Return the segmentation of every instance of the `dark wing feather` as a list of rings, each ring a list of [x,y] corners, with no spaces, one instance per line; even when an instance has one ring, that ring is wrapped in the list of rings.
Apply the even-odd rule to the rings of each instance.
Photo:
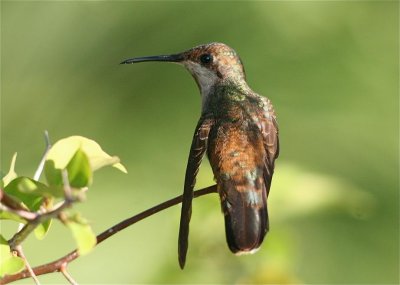
[[[180,223],[178,247],[178,257],[180,266],[183,270],[185,263],[188,246],[189,225],[191,216],[191,212],[193,195],[193,189],[195,185],[197,175],[202,159],[207,148],[208,136],[213,123],[213,119],[201,117],[195,130],[187,165],[185,179]]]

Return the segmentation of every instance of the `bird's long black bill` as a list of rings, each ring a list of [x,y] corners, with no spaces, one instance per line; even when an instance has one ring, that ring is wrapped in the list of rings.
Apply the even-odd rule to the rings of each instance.
[[[135,63],[156,61],[167,62],[179,62],[183,61],[184,57],[180,54],[174,54],[172,55],[166,55],[150,56],[140,57],[128,59],[120,63],[123,64],[131,64]]]

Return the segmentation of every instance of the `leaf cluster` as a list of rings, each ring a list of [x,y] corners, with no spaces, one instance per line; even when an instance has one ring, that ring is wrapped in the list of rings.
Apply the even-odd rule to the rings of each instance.
[[[9,274],[14,274],[24,269],[26,262],[18,255],[18,248],[25,239],[33,232],[37,239],[43,239],[50,229],[53,220],[58,220],[69,229],[76,242],[79,255],[87,254],[96,244],[96,237],[86,219],[82,217],[80,213],[72,209],[73,204],[85,200],[87,191],[93,182],[93,172],[105,166],[112,166],[125,173],[127,172],[118,157],[110,155],[103,151],[97,142],[81,136],[72,136],[60,140],[48,149],[44,158],[44,167],[45,181],[41,182],[35,177],[18,176],[15,169],[17,154],[14,154],[9,171],[0,181],[0,220],[12,220],[20,225],[19,230],[8,240],[0,233],[0,277]],[[39,169],[39,176],[43,169]]]

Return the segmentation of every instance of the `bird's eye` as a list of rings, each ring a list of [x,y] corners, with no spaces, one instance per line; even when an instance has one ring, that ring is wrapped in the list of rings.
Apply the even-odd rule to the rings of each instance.
[[[212,62],[213,58],[211,54],[202,54],[200,57],[200,59],[201,63],[206,64],[210,64],[208,63]]]

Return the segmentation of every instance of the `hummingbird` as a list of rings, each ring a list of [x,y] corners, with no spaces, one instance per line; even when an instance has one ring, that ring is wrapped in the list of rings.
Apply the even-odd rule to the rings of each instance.
[[[177,63],[184,66],[191,74],[199,87],[201,98],[201,115],[195,130],[188,159],[185,177],[181,213],[178,246],[178,256],[180,267],[184,268],[186,260],[193,194],[197,174],[204,155],[206,152],[213,171],[225,221],[225,230],[227,243],[230,250],[237,255],[255,252],[261,245],[265,236],[269,229],[269,222],[267,204],[267,199],[271,185],[275,161],[279,154],[279,147],[278,126],[274,109],[270,100],[254,92],[247,84],[245,72],[241,59],[233,49],[225,44],[216,42],[197,46],[181,53],[133,58],[125,60],[120,64],[129,64],[152,61]]]

